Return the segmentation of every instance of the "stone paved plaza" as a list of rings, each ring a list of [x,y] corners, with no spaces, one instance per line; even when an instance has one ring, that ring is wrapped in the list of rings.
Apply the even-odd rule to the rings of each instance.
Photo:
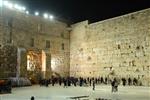
[[[74,86],[66,88],[63,88],[63,86],[53,86],[55,87],[49,86],[48,88],[46,87],[35,86],[29,87],[15,88],[12,90],[12,94],[6,94],[0,95],[0,100],[30,100],[30,97],[34,95],[35,96],[35,100],[72,100],[68,98],[70,97],[77,96],[85,96],[83,95],[89,96],[89,98],[85,100],[94,100],[97,98],[104,98],[104,100],[140,100],[150,100],[150,87],[126,86],[127,87],[119,86],[119,91],[116,93],[111,93],[111,88],[110,86],[102,85],[98,85],[100,86],[96,86],[96,90],[94,91],[93,92],[92,87],[78,87],[80,86],[74,87]],[[84,100],[86,99],[82,99],[80,100]]]

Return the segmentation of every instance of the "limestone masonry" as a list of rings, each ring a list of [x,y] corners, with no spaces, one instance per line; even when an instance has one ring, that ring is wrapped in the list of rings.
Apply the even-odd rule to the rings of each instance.
[[[65,77],[69,76],[78,77],[118,77],[129,77],[133,78],[134,77],[138,78],[142,81],[144,85],[150,85],[150,20],[150,9],[143,10],[129,14],[90,24],[86,21],[81,22],[75,24],[70,27],[65,23],[56,20],[52,21],[35,16],[29,15],[13,10],[3,9],[0,15],[0,77],[27,77],[31,79],[36,79],[41,77],[48,78],[52,76],[61,76]]]
[[[70,34],[70,75],[73,76],[78,76],[76,77],[82,76],[86,77],[89,76],[93,77],[93,76],[97,77],[101,76],[106,77],[110,76],[127,77],[134,77],[142,79],[146,85],[150,84],[150,60],[149,62],[150,56],[150,9],[146,9],[141,11],[114,18],[94,23],[88,25],[88,21],[81,22],[76,24],[72,25],[72,30]]]

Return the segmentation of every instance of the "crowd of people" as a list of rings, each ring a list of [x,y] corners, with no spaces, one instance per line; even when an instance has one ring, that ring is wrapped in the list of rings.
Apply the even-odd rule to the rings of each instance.
[[[50,84],[53,86],[56,86],[54,85],[59,84],[61,86],[63,85],[65,88],[73,85],[74,86],[91,86],[95,87],[95,85],[102,84],[107,84],[105,85],[110,84],[112,85],[116,83],[119,85],[122,84],[124,86],[129,85],[129,86],[133,85],[135,86],[142,85],[142,83],[138,80],[140,79],[134,78],[111,78],[107,77],[103,78],[105,77],[93,78],[95,77],[91,78],[87,77],[89,78],[78,77],[80,78],[72,77],[65,77],[67,78],[61,77],[53,77],[50,79],[43,79],[39,80],[39,83],[41,86],[44,85],[48,87],[49,83]]]

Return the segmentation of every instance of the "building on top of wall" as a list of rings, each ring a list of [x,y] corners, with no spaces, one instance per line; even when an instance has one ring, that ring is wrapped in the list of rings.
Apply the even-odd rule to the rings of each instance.
[[[46,78],[50,78],[52,75],[57,77],[62,76],[66,77],[69,76],[69,56],[70,52],[69,47],[69,33],[67,29],[68,25],[65,23],[55,20],[44,19],[44,18],[37,16],[29,15],[25,13],[21,12],[11,9],[3,8],[5,9],[1,9],[0,18],[0,69],[1,73],[0,76],[1,78],[12,77],[27,77],[31,79],[35,79],[41,77]]]

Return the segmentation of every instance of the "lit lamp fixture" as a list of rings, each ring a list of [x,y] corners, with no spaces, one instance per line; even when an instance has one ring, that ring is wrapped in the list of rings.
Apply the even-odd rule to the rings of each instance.
[[[38,16],[39,14],[39,12],[35,12],[35,16]]]
[[[48,14],[46,13],[42,16],[46,19],[48,18]]]
[[[8,5],[8,1],[4,1],[0,0],[2,1],[4,6],[7,6]]]
[[[50,20],[53,20],[54,18],[53,14],[52,16],[51,14],[49,17]]]
[[[1,0],[0,1],[0,7],[4,6],[3,5],[3,1]]]
[[[15,9],[19,9],[19,7],[16,3],[14,6]]]
[[[9,3],[8,4],[8,8],[12,9],[13,8],[13,4]]]
[[[5,6],[9,8],[13,8],[13,4],[12,4],[7,1],[3,1],[1,0],[1,3]]]
[[[27,14],[29,14],[29,11],[24,12]]]
[[[27,9],[25,7],[21,7],[21,10],[24,11]]]
[[[14,8],[21,11],[23,8],[16,4],[15,3]]]

